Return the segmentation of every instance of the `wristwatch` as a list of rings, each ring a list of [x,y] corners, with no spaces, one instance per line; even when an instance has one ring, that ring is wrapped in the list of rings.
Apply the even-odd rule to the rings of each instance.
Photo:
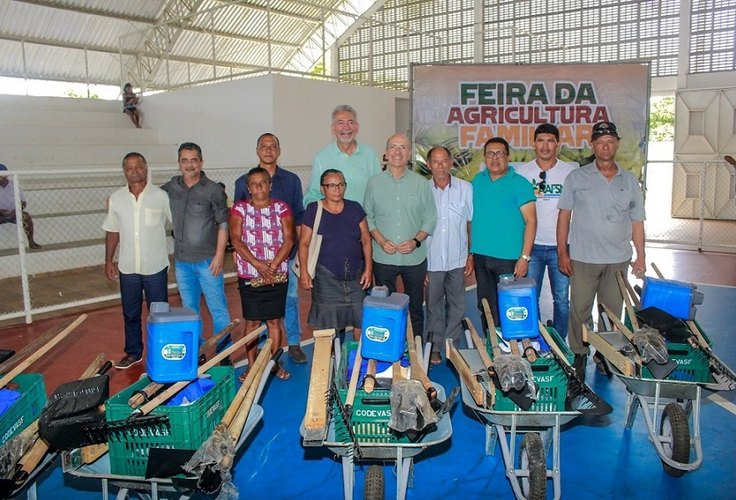
[[[525,261],[529,262],[531,261],[531,257],[527,255],[523,254],[520,257],[520,258],[525,260]]]
[[[417,248],[421,247],[421,241],[416,238],[413,238],[413,241],[415,241],[416,245]]]

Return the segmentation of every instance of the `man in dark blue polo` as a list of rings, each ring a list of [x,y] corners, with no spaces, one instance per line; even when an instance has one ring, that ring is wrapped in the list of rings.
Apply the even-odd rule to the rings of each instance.
[[[298,240],[299,227],[305,210],[303,204],[303,197],[301,181],[297,175],[282,168],[277,163],[281,152],[278,138],[273,133],[264,133],[257,140],[256,152],[259,159],[259,166],[267,170],[271,177],[271,192],[272,198],[285,202],[291,207],[294,217],[297,232],[296,239]],[[294,276],[290,276],[287,294],[285,317],[285,331],[289,346],[288,353],[295,363],[305,363],[307,358],[300,346],[301,332],[299,317],[298,288],[298,281]],[[246,188],[246,176],[244,175],[235,180],[234,202],[250,198],[250,194]],[[289,258],[291,267],[296,256],[297,245],[292,250]]]

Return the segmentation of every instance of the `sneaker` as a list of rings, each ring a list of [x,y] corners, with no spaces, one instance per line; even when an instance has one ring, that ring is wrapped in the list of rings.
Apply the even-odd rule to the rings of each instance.
[[[288,347],[288,355],[295,363],[299,364],[303,364],[307,362],[307,357],[299,345],[292,345]]]
[[[129,368],[135,364],[141,362],[142,358],[141,356],[136,357],[131,355],[126,355],[114,366],[118,369],[124,370]]]

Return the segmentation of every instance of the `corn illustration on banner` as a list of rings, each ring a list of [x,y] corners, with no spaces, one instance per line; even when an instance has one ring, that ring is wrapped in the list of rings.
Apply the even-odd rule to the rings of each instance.
[[[482,148],[487,139],[497,136],[505,138],[511,146],[511,163],[522,163],[534,159],[533,143],[535,127],[543,123],[554,123],[560,130],[560,159],[584,165],[593,161],[590,141],[593,124],[600,121],[613,121],[622,140],[615,160],[640,179],[646,156],[650,66],[646,63],[627,63],[622,64],[456,65],[413,65],[412,70],[412,134],[416,150],[415,169],[428,174],[425,163],[426,153],[434,145],[443,145],[449,149],[453,157],[453,174],[468,181],[484,166]]]

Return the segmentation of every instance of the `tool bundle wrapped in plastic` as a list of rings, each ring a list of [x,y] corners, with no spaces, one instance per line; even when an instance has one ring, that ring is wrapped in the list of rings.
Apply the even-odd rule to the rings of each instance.
[[[438,423],[439,419],[434,411],[428,398],[422,382],[415,380],[400,379],[393,382],[391,390],[391,406],[392,412],[388,424],[390,428],[398,432],[405,432],[409,430],[420,431],[432,424]]]
[[[528,396],[536,400],[537,389],[535,384],[531,366],[529,363],[517,355],[501,355],[494,359],[495,370],[498,375],[502,391],[507,392],[512,390],[521,391],[527,388]]]
[[[650,327],[644,326],[634,332],[632,342],[637,348],[643,362],[646,363],[653,361],[659,364],[664,364],[668,362],[669,358],[667,346],[663,337],[658,331]]]

